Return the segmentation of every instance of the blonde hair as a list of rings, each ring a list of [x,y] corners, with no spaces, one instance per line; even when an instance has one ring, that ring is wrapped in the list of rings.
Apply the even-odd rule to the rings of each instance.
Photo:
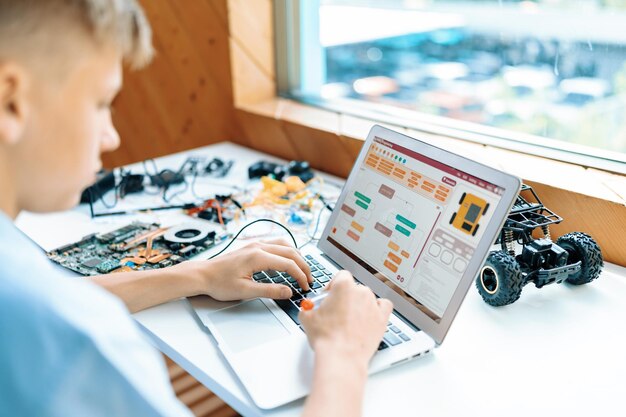
[[[64,29],[69,24],[81,30],[98,44],[112,44],[120,50],[125,61],[133,68],[140,68],[148,64],[154,55],[152,44],[152,32],[143,10],[136,0],[0,0],[0,47],[4,44],[9,44],[20,49],[20,42],[38,33],[48,37],[61,36],[57,32]]]

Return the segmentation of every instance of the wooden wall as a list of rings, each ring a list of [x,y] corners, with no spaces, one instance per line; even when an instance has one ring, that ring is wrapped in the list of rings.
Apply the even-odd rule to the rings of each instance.
[[[150,67],[138,72],[125,71],[124,87],[114,106],[114,122],[122,138],[122,144],[118,150],[104,157],[105,166],[111,167],[235,138],[241,136],[234,118],[232,79],[230,61],[230,44],[227,0],[141,0],[153,29],[153,38],[157,54]]]
[[[240,415],[237,412],[224,403],[223,401],[174,362],[165,355],[165,358],[172,387],[179,400],[187,406],[196,417],[235,417]]]

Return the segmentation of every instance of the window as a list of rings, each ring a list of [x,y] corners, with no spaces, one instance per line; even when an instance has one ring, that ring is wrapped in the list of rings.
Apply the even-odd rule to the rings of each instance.
[[[457,1],[435,0],[283,0],[276,2],[278,77],[281,94],[347,113],[365,114],[372,118],[425,130],[441,132],[461,138],[626,173],[626,30],[622,27],[626,17],[626,0],[475,0]]]

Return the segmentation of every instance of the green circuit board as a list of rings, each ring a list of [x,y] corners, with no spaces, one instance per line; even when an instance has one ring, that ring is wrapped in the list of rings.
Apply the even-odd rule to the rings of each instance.
[[[77,242],[60,247],[47,253],[49,259],[68,269],[85,276],[92,276],[118,272],[151,270],[165,268],[183,262],[212,248],[230,237],[228,234],[218,236],[211,228],[200,223],[186,224],[165,228],[155,223],[146,223],[136,222],[106,233],[89,235]]]

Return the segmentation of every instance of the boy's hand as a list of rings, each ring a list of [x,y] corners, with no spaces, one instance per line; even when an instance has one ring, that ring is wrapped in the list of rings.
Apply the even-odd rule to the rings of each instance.
[[[182,273],[195,275],[203,284],[204,288],[202,292],[220,301],[247,299],[259,297],[278,299],[286,299],[292,296],[292,290],[285,285],[273,283],[260,283],[253,281],[252,275],[257,272],[265,270],[273,270],[286,272],[296,279],[301,288],[308,289],[309,283],[313,281],[309,267],[304,259],[296,249],[283,239],[252,243],[242,248],[220,256],[208,261],[186,262],[177,266]]]
[[[300,320],[305,330],[311,345],[318,355],[323,354],[337,354],[346,359],[354,359],[359,366],[367,367],[368,362],[376,351],[386,329],[389,317],[393,309],[391,301],[384,299],[377,299],[369,287],[356,285],[350,273],[346,271],[340,271],[334,278],[328,291],[330,292],[317,309],[300,312]]]

